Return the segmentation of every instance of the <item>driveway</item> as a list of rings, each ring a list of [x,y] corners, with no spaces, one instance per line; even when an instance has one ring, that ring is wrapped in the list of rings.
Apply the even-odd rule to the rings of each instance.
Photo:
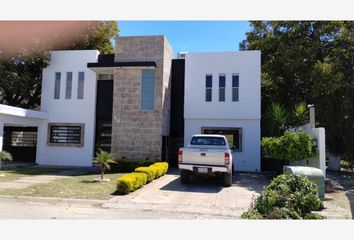
[[[191,184],[180,184],[179,171],[174,169],[166,175],[156,180],[131,194],[123,196],[116,196],[101,206],[105,208],[124,209],[139,209],[143,211],[151,211],[174,212],[193,214],[208,215],[219,217],[224,217],[239,218],[244,211],[248,209],[254,196],[258,195],[269,182],[269,178],[265,175],[260,173],[235,173],[233,184],[231,187],[223,187],[219,179],[211,177],[206,177],[200,176],[192,179]]]
[[[172,169],[168,174],[146,185],[142,188],[128,195],[120,196],[115,196],[109,200],[88,200],[57,198],[33,197],[17,196],[19,197],[0,195],[0,219],[238,219],[244,211],[249,208],[252,198],[260,193],[265,185],[269,182],[269,178],[265,175],[260,173],[239,173],[235,174],[233,185],[230,187],[224,188],[218,179],[209,177],[200,177],[192,179],[192,183],[185,185],[180,183],[179,174],[178,170]]]

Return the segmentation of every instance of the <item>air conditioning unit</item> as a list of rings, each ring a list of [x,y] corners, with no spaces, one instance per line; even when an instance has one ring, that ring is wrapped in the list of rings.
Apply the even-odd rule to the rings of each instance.
[[[178,52],[177,55],[177,59],[185,59],[185,57],[188,52]]]

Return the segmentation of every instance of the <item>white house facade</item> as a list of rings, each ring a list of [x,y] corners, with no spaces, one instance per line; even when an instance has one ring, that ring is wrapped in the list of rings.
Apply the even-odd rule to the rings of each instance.
[[[184,116],[185,125],[184,132],[184,144],[187,145],[190,139],[193,134],[205,133],[222,134],[226,136],[233,147],[234,169],[242,171],[260,171],[260,117],[261,119],[260,104],[261,99],[260,90],[260,75],[261,71],[260,56],[260,51],[243,51],[239,52],[194,53],[187,53],[185,56],[185,67]]]
[[[79,166],[90,167],[95,154],[99,149],[110,151],[120,159],[149,159],[169,161],[171,165],[177,165],[177,149],[187,143],[192,135],[198,133],[220,133],[226,135],[234,149],[234,170],[247,171],[260,171],[260,51],[197,53],[189,53],[179,54],[177,59],[173,59],[173,51],[165,36],[139,36],[135,37],[118,37],[116,41],[115,54],[104,55],[95,50],[52,51],[50,65],[43,70],[42,90],[40,110],[36,111],[7,106],[0,104],[0,150],[7,150],[14,154],[17,161],[22,161],[33,157],[33,162],[41,165],[70,166]],[[27,150],[30,154],[24,154]]]

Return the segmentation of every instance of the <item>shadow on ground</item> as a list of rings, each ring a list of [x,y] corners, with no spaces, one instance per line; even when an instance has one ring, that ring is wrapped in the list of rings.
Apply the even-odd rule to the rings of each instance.
[[[345,191],[345,195],[347,198],[350,205],[351,215],[352,215],[352,219],[354,219],[354,172],[342,171],[328,171],[327,169],[327,177],[336,181],[343,187],[343,191]]]
[[[189,192],[212,193],[218,193],[224,188],[223,183],[223,178],[220,176],[206,176],[199,175],[195,176],[192,176],[189,184],[182,184],[179,177],[160,188],[160,190],[171,191]],[[272,177],[272,175],[268,174],[258,173],[240,172],[236,172],[233,176],[233,183],[231,187],[244,187],[251,191],[259,193],[263,190],[264,186],[267,185]],[[179,176],[179,170],[173,170],[168,173],[170,174]]]

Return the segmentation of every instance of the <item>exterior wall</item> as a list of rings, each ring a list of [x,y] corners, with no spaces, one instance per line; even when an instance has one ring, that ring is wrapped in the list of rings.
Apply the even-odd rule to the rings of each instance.
[[[74,50],[69,51],[53,51],[51,54],[51,61],[49,66],[43,70],[42,90],[41,107],[41,111],[48,113],[48,121],[45,120],[38,129],[37,163],[44,165],[90,166],[92,165],[94,147],[95,131],[95,116],[96,94],[96,73],[86,67],[88,62],[96,62],[98,57],[99,52],[95,50]],[[48,123],[76,123],[85,124],[84,133],[84,147],[50,146],[47,143]],[[78,75],[79,70],[85,72],[84,89],[84,99],[77,99]],[[65,92],[66,72],[73,72],[72,89],[72,95],[71,99],[65,99]],[[54,99],[54,94],[55,72],[61,72],[60,99]]]
[[[233,152],[233,159],[234,169],[238,171],[260,171],[260,120],[226,120],[220,119],[216,120],[198,119],[186,119],[185,122],[184,141],[184,145],[187,146],[193,134],[201,134],[201,127],[233,127],[242,128],[242,152]]]
[[[234,152],[234,169],[241,171],[260,171],[260,102],[261,98],[260,91],[260,51],[243,51],[241,52],[192,53],[186,54],[185,61],[185,74],[184,117],[185,121],[184,142],[186,147],[192,135],[201,133],[201,127],[237,127],[242,128],[242,152]],[[205,78],[206,74],[213,74],[212,95],[212,102],[205,102]],[[232,101],[232,74],[239,74],[239,101],[235,102]],[[219,74],[226,74],[225,98],[225,102],[219,102]]]
[[[114,73],[114,87],[112,129],[112,152],[119,158],[124,157],[128,159],[161,159],[162,135],[168,134],[168,130],[170,97],[170,72],[172,57],[172,50],[164,36],[150,36],[148,37],[117,37],[116,44],[115,62],[126,61],[130,62],[137,61],[153,61],[156,63],[155,76],[155,107],[153,111],[142,111],[140,107],[141,79],[141,73],[143,68],[134,68],[130,67],[122,68],[115,68]]]
[[[228,119],[260,119],[260,102],[261,98],[260,91],[260,51],[242,51],[238,52],[204,53],[190,53],[186,54],[185,65],[185,103],[184,118],[198,118],[217,119],[221,118]],[[231,102],[232,80],[232,73],[239,73],[239,102]],[[226,74],[226,83],[225,102],[218,102],[218,78],[219,74]],[[205,74],[213,74],[212,102],[205,102]]]

